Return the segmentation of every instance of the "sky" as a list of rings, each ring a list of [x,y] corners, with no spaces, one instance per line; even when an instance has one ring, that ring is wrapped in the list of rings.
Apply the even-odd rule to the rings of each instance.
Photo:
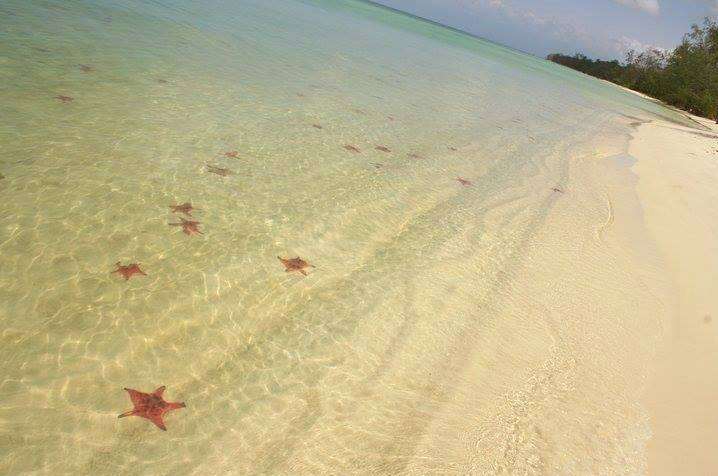
[[[718,15],[718,0],[467,0],[373,0],[379,3],[456,28],[507,46],[542,57],[555,52],[569,54],[580,52],[594,58],[611,59],[623,59],[628,49],[643,50],[654,47],[669,50],[678,45],[693,23],[700,23],[704,17]]]

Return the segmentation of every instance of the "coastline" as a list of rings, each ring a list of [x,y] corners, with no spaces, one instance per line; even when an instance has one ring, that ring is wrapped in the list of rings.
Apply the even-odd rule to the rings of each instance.
[[[639,177],[636,189],[642,207],[645,227],[658,248],[666,269],[669,294],[661,297],[666,305],[662,338],[644,396],[644,403],[649,413],[652,435],[647,444],[648,475],[708,474],[718,466],[718,456],[713,449],[718,440],[718,414],[710,409],[718,388],[714,377],[718,371],[718,277],[716,273],[718,266],[718,192],[714,186],[718,174],[718,128],[705,118],[691,117],[713,132],[709,133],[660,121],[640,125],[629,145],[629,154],[638,160],[631,170]]]

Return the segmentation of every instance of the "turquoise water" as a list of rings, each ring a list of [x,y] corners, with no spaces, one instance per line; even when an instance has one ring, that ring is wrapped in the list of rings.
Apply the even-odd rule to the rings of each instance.
[[[457,386],[474,384],[458,370],[468,351],[488,334],[508,282],[560,196],[551,188],[569,186],[569,158],[600,156],[598,143],[614,156],[631,133],[630,121],[661,117],[684,122],[680,114],[542,60],[365,3],[349,1],[10,1],[0,4],[0,468],[4,474],[243,474],[464,473],[468,466],[440,445],[428,456],[420,450],[436,431],[437,414],[469,414],[474,406],[452,406]],[[123,386],[149,392],[165,384],[167,401],[185,401],[186,407],[166,415],[166,434],[142,418],[115,418],[132,407]],[[184,235],[170,206],[191,201],[202,235]],[[314,265],[306,275],[286,271],[276,257],[301,257]],[[112,274],[116,263],[139,263],[146,276]],[[507,384],[517,370],[494,370],[492,380]],[[210,166],[229,170],[225,176],[211,172]]]

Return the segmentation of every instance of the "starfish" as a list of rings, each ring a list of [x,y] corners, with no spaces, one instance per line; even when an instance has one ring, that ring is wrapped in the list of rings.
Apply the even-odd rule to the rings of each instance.
[[[195,209],[189,202],[185,202],[185,203],[178,205],[170,205],[170,207],[174,213],[183,213],[188,216],[192,217],[192,211],[197,209]]]
[[[129,396],[134,406],[134,409],[118,415],[118,419],[129,416],[139,416],[147,419],[151,421],[158,427],[164,431],[167,431],[163,419],[164,414],[175,409],[185,408],[184,402],[168,402],[163,399],[162,395],[165,390],[166,386],[161,386],[151,393],[146,393],[128,388],[123,389],[129,393]]]
[[[130,279],[135,273],[140,275],[147,276],[145,272],[140,269],[140,263],[133,263],[126,265],[121,265],[121,262],[118,262],[114,265],[118,268],[110,274],[116,273],[120,274],[124,277],[126,281]]]
[[[388,153],[392,152],[391,151],[388,147],[381,145],[379,145],[375,147],[376,150]]]
[[[324,129],[322,128],[324,127],[319,124],[312,124],[312,128],[313,127],[317,129]]]
[[[207,164],[207,168],[208,172],[216,174],[225,177],[223,176],[228,176],[233,174],[234,173],[230,170],[225,168],[222,168]]]
[[[285,272],[297,271],[306,276],[307,274],[304,268],[310,267],[314,268],[314,266],[310,264],[306,261],[298,257],[294,258],[282,258],[278,256],[278,258],[286,268]]]
[[[229,151],[224,153],[225,157],[230,158],[238,158],[238,151]]]
[[[351,152],[358,153],[362,152],[360,150],[360,149],[352,145],[347,144],[347,145],[344,146],[345,149]]]
[[[78,67],[79,67],[81,71],[86,73],[91,72],[94,70],[91,66],[83,64],[79,64]]]
[[[465,186],[472,186],[473,184],[472,182],[466,179],[459,177],[458,176],[456,180],[462,185]]]
[[[554,187],[553,189],[552,187],[552,191],[560,193],[564,193],[565,192],[561,189],[557,187]]]
[[[180,216],[181,223],[169,223],[170,226],[180,226],[183,228],[183,232],[188,235],[203,234],[199,229],[198,224],[199,226],[200,222],[188,220]]]
[[[70,96],[63,95],[59,95],[54,97],[64,103],[68,103],[74,100],[74,98]]]

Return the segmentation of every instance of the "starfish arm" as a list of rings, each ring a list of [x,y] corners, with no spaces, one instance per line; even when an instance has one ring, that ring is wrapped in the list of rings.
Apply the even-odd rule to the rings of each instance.
[[[151,421],[158,427],[164,431],[168,431],[164,423],[161,415],[153,415],[147,418]]]
[[[155,390],[154,390],[153,394],[159,397],[161,397],[166,388],[164,385],[159,387]]]
[[[303,269],[299,269],[299,272],[305,276],[307,276],[307,272]]]
[[[139,270],[139,273],[144,276],[147,276],[147,273],[143,272],[145,271]]]
[[[127,391],[133,404],[136,406],[142,405],[145,402],[146,398],[146,394],[130,388],[124,388],[125,391]]]
[[[167,407],[168,411],[182,408],[185,408],[186,406],[184,402],[168,402],[168,406]]]
[[[119,415],[118,414],[118,418],[121,418],[135,415],[137,411],[133,410],[129,410],[129,411],[123,413]]]

